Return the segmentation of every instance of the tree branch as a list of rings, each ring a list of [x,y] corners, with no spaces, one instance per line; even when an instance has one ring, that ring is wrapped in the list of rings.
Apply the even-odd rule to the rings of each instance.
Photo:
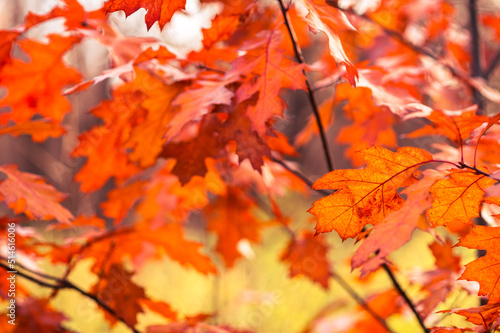
[[[292,173],[299,178],[307,185],[308,185],[311,189],[314,182],[304,175],[304,174],[297,170],[295,170],[288,166],[284,161],[274,157],[272,157],[272,160],[277,163],[284,167],[286,170]],[[333,192],[325,190],[314,190],[324,195],[329,195],[333,193]]]
[[[431,330],[427,329],[424,323],[412,302],[406,293],[402,288],[387,264],[383,263],[382,266],[390,278],[394,286],[397,290],[400,295],[402,296],[409,307],[414,314],[423,330],[426,333],[430,331]]]
[[[111,315],[124,324],[131,330],[135,333],[139,333],[139,331],[132,327],[111,308],[103,302],[96,296],[84,291],[79,287],[70,282],[65,279],[61,279],[42,273],[34,271],[21,264],[16,263],[16,267],[20,267],[21,269],[25,270],[30,273],[49,280],[53,280],[55,283],[49,283],[42,280],[36,278],[18,270],[16,274],[43,287],[55,289],[71,289],[76,291],[82,295],[92,300]],[[12,270],[8,266],[3,263],[0,263],[0,267],[8,271]],[[6,258],[1,257],[2,261]]]
[[[334,163],[331,157],[330,150],[320,115],[318,105],[311,85],[308,79],[307,74],[304,67],[302,70],[305,79],[309,101],[313,111],[315,117],[323,147],[325,158],[327,162],[328,170],[331,171],[335,169]],[[297,61],[301,64],[305,64],[304,58],[300,47],[298,44],[297,38],[290,21],[287,10],[284,5],[283,0],[278,0],[279,4],[289,36],[291,40],[294,51]]]
[[[480,39],[478,27],[477,10],[477,5],[476,0],[469,0],[468,6],[469,14],[469,20],[471,39],[471,73],[472,77],[477,77],[481,76],[481,64],[480,43]],[[482,115],[484,106],[482,95],[474,88],[472,88],[474,103],[478,105],[478,113]]]

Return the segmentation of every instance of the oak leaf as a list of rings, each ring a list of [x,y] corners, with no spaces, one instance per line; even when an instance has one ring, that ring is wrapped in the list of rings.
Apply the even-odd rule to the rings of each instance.
[[[217,198],[214,203],[206,207],[205,212],[208,222],[208,229],[216,233],[218,237],[216,248],[217,252],[220,253],[227,267],[233,267],[237,259],[243,256],[238,249],[239,242],[243,240],[247,240],[254,243],[260,240],[261,221],[254,214],[252,210],[256,208],[256,204],[240,189],[235,187],[228,187],[226,196]]]
[[[374,227],[373,230],[356,251],[351,261],[352,270],[361,266],[361,277],[379,268],[381,264],[387,263],[385,257],[393,252],[409,241],[420,220],[423,219],[423,213],[431,204],[431,197],[429,193],[429,189],[436,180],[441,176],[439,173],[426,170],[424,173],[424,178],[417,183],[413,184],[402,191],[407,197],[407,199],[400,209],[391,213],[379,224]]]
[[[228,78],[244,75],[245,79],[243,83],[236,92],[236,103],[240,103],[245,100],[251,98],[254,94],[259,93],[257,103],[253,106],[249,106],[247,110],[247,115],[253,124],[252,128],[262,137],[265,133],[267,129],[266,123],[272,116],[276,115],[281,116],[283,113],[284,104],[279,95],[280,89],[285,88],[296,90],[301,89],[306,90],[305,77],[302,70],[304,66],[288,59],[283,56],[283,51],[280,50],[280,31],[273,30],[271,31],[263,31],[258,34],[252,39],[246,42],[239,50],[247,52],[232,62],[232,69],[226,74]]]
[[[49,43],[45,44],[27,39],[17,43],[26,54],[31,59],[27,62],[18,59],[14,59],[3,67],[0,73],[0,85],[7,89],[7,93],[0,101],[0,107],[11,107],[12,113],[5,113],[0,116],[0,124],[5,124],[10,120],[17,122],[27,122],[37,113],[57,123],[61,122],[63,117],[71,108],[68,100],[61,94],[62,88],[66,85],[79,83],[81,75],[75,70],[66,66],[63,61],[62,57],[70,48],[80,41],[80,37],[64,37],[57,35],[48,35]],[[26,80],[27,76],[31,79]]]
[[[290,265],[289,272],[291,277],[303,275],[320,284],[323,288],[328,289],[328,281],[332,274],[329,262],[327,257],[328,251],[328,246],[323,238],[319,237],[315,237],[313,233],[305,233],[290,241],[286,249],[281,256],[281,260]]]
[[[157,20],[161,29],[169,22],[175,12],[180,9],[184,9],[186,4],[186,0],[110,0],[105,6],[106,12],[113,12],[123,10],[126,16],[128,16],[140,9],[146,9],[147,12],[145,18],[148,31]]]
[[[446,225],[450,223],[472,224],[471,219],[479,216],[480,207],[486,188],[495,184],[495,180],[490,178],[485,175],[475,173],[475,171],[454,169],[450,171],[449,176],[436,182],[430,189],[432,197],[432,206],[426,213],[429,222],[434,226]]]
[[[70,212],[59,203],[62,200],[67,196],[57,191],[53,186],[46,184],[42,177],[29,173],[19,171],[15,165],[5,165],[0,167],[0,173],[6,174],[6,179],[0,182],[0,194],[3,200],[17,213],[24,212],[29,218],[45,219],[54,218],[58,221],[64,223],[69,223],[73,216]]]
[[[338,34],[341,30],[356,30],[349,21],[343,12],[327,5],[325,1],[301,0],[299,1],[308,11],[308,12],[304,19],[309,25],[311,31],[315,34],[320,31],[324,33],[328,37],[330,54],[334,59],[337,65],[345,67],[346,73],[345,75],[351,85],[356,87],[356,80],[358,77],[358,72],[347,56],[344,50]]]
[[[500,227],[489,227],[478,225],[471,229],[470,233],[463,237],[456,246],[463,246],[472,249],[487,250],[486,255],[475,260],[466,265],[466,268],[460,279],[479,282],[480,287],[479,292],[480,295],[488,295],[489,299],[488,304],[498,303],[500,300],[500,286],[498,282],[500,278],[500,256],[498,249],[500,246]]]
[[[335,170],[322,177],[313,184],[313,189],[332,189],[337,191],[333,194],[316,201],[309,211],[319,219],[316,228],[316,234],[335,230],[343,240],[354,237],[368,224],[377,225],[392,212],[397,210],[402,206],[404,201],[397,191],[400,187],[406,187],[418,180],[412,173],[420,166],[433,160],[431,154],[422,149],[410,147],[399,148],[397,152],[393,152],[381,147],[372,147],[359,152],[367,162],[367,168],[355,170]]]
[[[0,129],[0,135],[7,134],[12,135],[16,137],[20,135],[31,135],[33,141],[37,142],[41,142],[45,141],[49,137],[58,137],[66,133],[66,130],[58,124],[56,123],[39,120],[35,120],[33,121],[24,123],[20,123],[5,127]]]
[[[132,279],[133,273],[129,273],[121,264],[113,263],[104,273],[98,282],[93,288],[92,293],[96,295],[100,299],[106,303],[109,307],[115,311],[116,317],[107,312],[104,312],[106,318],[113,326],[118,322],[117,317],[121,318],[126,322],[128,326],[133,327],[137,324],[137,314],[144,312],[138,301],[146,297],[144,289],[133,282]]]

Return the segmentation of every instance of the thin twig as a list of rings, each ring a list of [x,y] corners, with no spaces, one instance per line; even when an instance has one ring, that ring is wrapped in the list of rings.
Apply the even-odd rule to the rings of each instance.
[[[333,274],[334,279],[338,282],[345,291],[361,306],[373,317],[389,332],[393,332],[387,325],[385,319],[381,317],[362,299],[347,283],[343,278],[336,274]]]
[[[469,12],[469,20],[471,39],[471,51],[472,55],[471,60],[471,73],[472,77],[479,77],[481,74],[481,62],[480,43],[480,39],[478,27],[477,10],[477,5],[476,0],[469,0],[468,8]],[[472,90],[473,95],[474,103],[478,105],[478,114],[482,114],[484,106],[482,95],[473,87]]]
[[[335,169],[334,163],[331,157],[330,151],[327,138],[324,129],[320,115],[318,105],[311,85],[309,81],[304,67],[302,70],[305,79],[309,101],[313,111],[315,117],[323,147],[325,158],[327,162],[328,170],[331,171]],[[298,44],[297,37],[290,22],[287,10],[284,5],[283,0],[278,0],[279,4],[289,36],[291,40],[294,51],[297,61],[301,64],[305,64],[304,58],[301,49]]]
[[[412,302],[397,280],[387,264],[383,263],[382,266],[385,271],[390,278],[394,286],[397,290],[399,294],[403,297],[405,301],[410,308],[412,312],[413,312],[424,332],[429,332],[429,329],[427,329],[424,323]]]
[[[25,273],[18,270],[16,274],[43,287],[55,289],[71,289],[76,291],[82,295],[92,300],[111,315],[131,329],[135,333],[139,333],[139,331],[132,327],[111,308],[103,302],[96,296],[84,291],[84,290],[65,279],[61,279],[42,273],[34,271],[21,264],[16,263],[16,267],[19,267],[26,271],[39,276],[43,278],[48,279],[55,281],[55,283],[49,283],[38,279]],[[7,271],[12,270],[6,265],[0,262],[0,266]]]
[[[286,170],[292,173],[299,178],[307,185],[308,185],[311,189],[314,182],[298,170],[295,170],[288,166],[284,161],[274,157],[272,157],[272,160],[277,163],[284,167]],[[324,195],[329,195],[333,193],[333,192],[325,190],[314,190]]]

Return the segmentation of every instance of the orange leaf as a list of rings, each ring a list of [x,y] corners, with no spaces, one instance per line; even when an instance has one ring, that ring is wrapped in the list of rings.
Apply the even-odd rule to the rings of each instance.
[[[315,34],[319,31],[325,33],[329,41],[329,49],[331,54],[338,66],[342,65],[345,66],[346,73],[345,75],[352,86],[356,87],[356,80],[358,77],[358,72],[347,56],[342,46],[338,33],[342,30],[355,30],[343,12],[327,5],[325,1],[300,0],[300,3],[305,6],[308,12],[304,19],[309,25],[311,31]]]
[[[0,172],[6,175],[6,179],[0,182],[0,191],[3,201],[9,204],[10,208],[14,209],[16,213],[24,212],[27,216],[39,219],[49,219],[52,217],[63,223],[69,223],[73,216],[68,210],[58,203],[66,196],[59,192],[53,187],[45,183],[42,177],[29,173],[19,171],[15,165],[5,165],[0,167]]]
[[[413,232],[417,226],[419,221],[422,217],[423,213],[431,204],[431,198],[428,190],[440,175],[435,172],[426,171],[423,179],[405,189],[402,193],[407,195],[407,199],[400,209],[391,213],[385,218],[383,222],[375,226],[370,234],[357,250],[351,261],[351,267],[354,269],[362,266],[361,271],[361,277],[376,270],[386,261],[385,257],[409,241]]]
[[[267,128],[266,123],[272,116],[277,115],[282,116],[284,105],[279,95],[280,89],[285,88],[296,90],[301,89],[306,90],[305,81],[305,77],[302,71],[303,65],[294,62],[284,57],[283,52],[279,49],[280,45],[280,31],[272,30],[274,31],[263,31],[243,45],[240,51],[246,51],[246,54],[233,61],[231,70],[227,74],[228,77],[239,76],[245,76],[245,80],[236,93],[236,102],[239,103],[252,97],[255,93],[259,93],[255,106],[248,106],[247,115],[253,123],[252,128],[263,138]]]
[[[215,232],[218,236],[216,248],[217,252],[221,254],[227,267],[232,267],[238,258],[242,256],[241,252],[237,249],[240,241],[245,239],[251,242],[258,242],[260,238],[261,221],[255,217],[251,211],[257,207],[254,202],[248,198],[241,189],[233,187],[228,187],[226,197],[220,197],[212,204],[206,207],[205,211],[208,222],[208,229]]]
[[[443,311],[441,312],[448,312],[460,315],[466,317],[467,321],[468,321],[477,325],[483,326],[486,331],[490,331],[494,332],[499,326],[498,320],[500,313],[500,303],[495,303],[491,304],[487,304],[482,306],[469,308],[465,309],[455,309]],[[467,332],[464,328],[463,332]],[[476,332],[479,330],[473,330]]]
[[[372,147],[359,152],[367,162],[367,167],[363,169],[351,170],[338,170],[328,173],[313,184],[313,189],[332,189],[337,191],[333,194],[321,199],[317,200],[309,211],[319,219],[316,228],[316,234],[336,230],[343,240],[354,237],[368,224],[376,225],[392,212],[398,210],[402,205],[404,201],[397,192],[398,188],[408,186],[417,180],[413,173],[418,167],[433,160],[431,154],[422,149],[410,147],[399,148],[396,153],[381,147]]]
[[[110,315],[107,311],[103,313],[113,327],[117,322],[117,317],[122,318],[130,327],[134,327],[137,323],[137,314],[144,312],[138,301],[146,297],[144,289],[133,282],[132,279],[133,273],[127,272],[121,264],[114,263],[106,271],[94,287],[92,293],[105,302],[109,307],[115,311],[116,316]]]
[[[471,219],[479,216],[479,211],[480,205],[487,187],[494,185],[496,181],[484,175],[478,174],[472,171],[453,169],[447,178],[437,181],[431,188],[432,202],[432,206],[426,213],[429,222],[434,226],[446,225],[450,223],[472,224]]]
[[[59,125],[55,123],[38,120],[29,122],[17,124],[3,128],[0,128],[0,135],[6,134],[10,134],[14,136],[25,135],[31,135],[33,141],[37,142],[41,142],[45,141],[49,137],[58,137],[66,133],[66,130]]]
[[[320,284],[323,288],[328,289],[328,280],[332,275],[329,263],[327,258],[328,246],[322,237],[316,237],[311,233],[306,233],[292,240],[288,245],[286,250],[281,256],[281,260],[290,263],[290,276],[293,277],[299,275],[303,275]]]
[[[498,282],[500,278],[500,253],[498,250],[500,247],[500,227],[489,227],[477,225],[464,237],[460,241],[456,246],[463,246],[472,249],[478,249],[487,251],[486,255],[475,260],[466,265],[466,268],[460,279],[479,282],[480,288],[479,295],[489,295],[489,304],[495,303],[500,301],[500,286]]]
[[[62,88],[66,85],[79,83],[81,75],[74,69],[66,67],[61,57],[75,44],[81,40],[77,37],[64,37],[57,35],[49,35],[49,44],[44,44],[27,39],[18,43],[23,51],[27,53],[30,61],[26,62],[16,59],[4,66],[0,73],[0,82],[7,90],[7,94],[0,102],[0,107],[8,106],[12,109],[12,113],[3,113],[0,118],[0,124],[5,124],[10,120],[17,122],[27,122],[34,114],[39,114],[56,122],[61,122],[64,114],[71,109],[69,102],[61,95]]]
[[[148,31],[157,20],[162,30],[164,25],[169,22],[175,12],[180,9],[184,9],[186,4],[186,0],[110,0],[105,6],[107,12],[111,12],[123,10],[127,17],[143,7],[147,12],[145,18]]]
[[[484,123],[489,121],[490,117],[484,116],[476,115],[475,110],[478,107],[474,106],[473,107],[458,111],[442,111],[440,110],[434,111],[426,118],[434,123],[433,125],[428,125],[413,132],[406,136],[410,138],[415,138],[426,135],[444,135],[456,144],[460,144],[465,140],[470,137],[472,131]]]

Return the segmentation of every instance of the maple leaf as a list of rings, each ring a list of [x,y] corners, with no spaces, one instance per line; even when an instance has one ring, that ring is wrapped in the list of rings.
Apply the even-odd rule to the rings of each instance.
[[[468,308],[464,309],[454,309],[442,311],[440,312],[445,312],[457,314],[466,317],[466,320],[472,323],[483,327],[487,331],[495,331],[500,325],[499,321],[498,321],[500,313],[500,303],[491,303],[493,304],[488,304],[477,307]],[[466,332],[465,328],[463,332]]]
[[[418,277],[412,280],[412,282],[419,282],[423,284],[421,288],[423,298],[415,305],[422,319],[426,319],[439,304],[444,301],[449,294],[456,286],[455,282],[462,268],[460,264],[460,256],[456,256],[452,251],[453,247],[448,238],[444,244],[437,242],[433,242],[429,247],[435,259],[435,263],[436,269],[424,272]]]
[[[435,181],[441,177],[439,173],[426,170],[424,173],[424,178],[403,190],[401,193],[407,195],[407,199],[400,209],[391,213],[379,224],[375,226],[370,234],[356,251],[351,261],[351,267],[354,269],[362,266],[361,271],[361,277],[378,269],[380,265],[388,261],[384,258],[393,252],[409,241],[413,232],[423,217],[423,213],[431,204],[431,197],[429,193],[429,188],[433,185]]]
[[[173,310],[169,304],[162,301],[157,301],[150,299],[140,299],[139,301],[142,306],[147,308],[152,311],[157,313],[168,319],[175,320],[178,318],[177,313]]]
[[[398,188],[408,186],[417,180],[412,173],[420,166],[433,160],[431,154],[422,149],[410,147],[399,148],[396,153],[381,147],[372,147],[359,152],[367,162],[367,167],[359,170],[338,170],[330,172],[316,181],[313,185],[313,189],[332,189],[337,191],[333,194],[321,199],[317,200],[309,211],[319,219],[316,228],[316,234],[335,230],[343,240],[354,237],[368,224],[376,225],[392,212],[398,210],[402,205],[404,201],[397,192]]]
[[[67,196],[57,191],[52,185],[47,185],[41,176],[19,171],[15,165],[5,165],[0,167],[0,172],[6,175],[7,178],[0,182],[0,194],[5,202],[17,213],[24,212],[29,218],[46,219],[54,218],[58,221],[64,223],[69,223],[73,216],[68,210],[58,203]]]
[[[477,225],[464,237],[462,238],[456,246],[463,246],[472,249],[486,250],[487,254],[465,265],[466,269],[460,278],[470,281],[478,281],[480,286],[479,295],[489,295],[489,304],[500,302],[500,284],[498,284],[500,277],[500,267],[498,263],[500,262],[500,254],[497,252],[500,245],[500,227],[489,227]]]
[[[241,189],[233,187],[228,187],[226,197],[220,197],[212,204],[206,207],[205,212],[208,223],[208,229],[216,233],[218,237],[216,248],[217,252],[220,253],[227,267],[233,267],[237,259],[243,256],[238,249],[238,245],[243,239],[253,242],[258,242],[260,238],[261,221],[255,217],[251,210],[257,207],[254,202],[249,198],[245,194]]]
[[[305,233],[290,241],[286,249],[281,256],[281,260],[290,264],[289,272],[291,277],[302,275],[306,276],[312,280],[319,283],[323,288],[328,289],[328,280],[332,275],[330,265],[327,256],[328,250],[328,246],[322,237],[316,237],[311,233]]]
[[[186,0],[111,0],[105,4],[105,8],[107,12],[112,12],[122,10],[124,11],[127,17],[143,7],[147,12],[145,18],[148,31],[157,20],[161,29],[169,22],[175,12],[180,9],[184,9],[186,4]]]
[[[33,141],[37,142],[41,142],[45,141],[49,137],[58,137],[66,133],[66,130],[56,123],[48,122],[40,120],[36,120],[30,122],[15,124],[11,126],[0,128],[0,135],[6,134],[10,134],[14,136],[25,135],[31,135]]]
[[[433,226],[446,225],[450,223],[472,224],[471,219],[479,216],[479,210],[486,188],[495,184],[496,180],[490,178],[482,174],[478,174],[473,171],[454,169],[450,171],[449,176],[436,182],[430,189],[432,197],[432,206],[426,213],[427,218]]]
[[[303,65],[294,62],[284,57],[283,52],[279,50],[280,44],[280,31],[272,30],[274,31],[263,31],[258,34],[252,39],[246,42],[239,50],[247,53],[232,62],[232,68],[225,76],[230,77],[245,75],[245,79],[243,83],[236,92],[236,103],[239,103],[252,97],[255,93],[259,93],[257,103],[253,106],[248,107],[247,112],[248,118],[252,120],[252,128],[262,137],[265,133],[267,129],[266,123],[272,116],[277,115],[281,116],[283,112],[283,103],[279,95],[280,89],[285,88],[296,90],[301,89],[306,90],[305,79],[302,71]]]
[[[453,143],[460,145],[465,140],[471,136],[472,131],[484,123],[489,121],[491,119],[486,116],[476,115],[475,111],[478,108],[474,106],[473,107],[458,111],[444,111],[438,110],[434,111],[426,118],[435,124],[425,126],[405,136],[411,138],[416,138],[425,135],[434,135],[438,134],[443,135],[450,139]]]
[[[12,60],[10,54],[15,41],[21,33],[20,31],[0,30],[0,70],[6,64],[10,63]]]
[[[23,327],[23,332],[38,332],[42,333],[59,332],[63,332],[63,321],[67,320],[66,315],[54,310],[47,300],[41,299],[28,298],[18,306],[16,306],[16,319],[15,324]]]
[[[64,37],[57,35],[50,35],[48,44],[39,43],[28,39],[18,42],[19,45],[31,60],[27,62],[18,59],[14,59],[3,67],[0,73],[0,84],[7,89],[7,93],[0,101],[0,107],[10,107],[13,113],[3,113],[0,117],[0,124],[5,124],[10,120],[17,122],[27,122],[34,114],[39,114],[57,123],[61,122],[63,115],[71,109],[70,103],[60,93],[64,85],[77,84],[81,79],[80,74],[75,70],[66,66],[63,61],[62,57],[73,45],[81,40],[77,37]],[[31,79],[26,80],[27,76]]]
[[[87,12],[77,0],[64,0],[48,13],[40,15],[30,12],[25,16],[25,29],[31,28],[33,26],[51,19],[58,18],[65,18],[65,26],[70,30],[74,30],[90,28],[89,22],[99,20],[104,22],[106,18],[104,12],[101,8],[95,11]]]
[[[121,264],[113,263],[104,273],[99,281],[93,288],[92,293],[96,295],[115,311],[118,317],[123,319],[129,327],[134,327],[137,323],[137,314],[144,312],[138,301],[146,297],[144,289],[133,282],[132,279],[133,273],[129,273]],[[116,317],[111,315],[107,311],[103,313],[113,327],[118,321]]]
[[[114,224],[116,225],[120,223],[126,216],[128,212],[143,195],[143,189],[146,183],[147,182],[141,181],[137,181],[121,187],[114,189],[108,192],[108,200],[100,204],[100,208],[101,207],[105,216],[109,217],[114,219]]]
[[[346,17],[344,13],[328,5],[323,1],[300,0],[300,3],[308,10],[308,14],[303,18],[309,25],[311,31],[315,34],[319,31],[325,33],[328,38],[330,54],[338,65],[343,65],[346,71],[345,75],[352,86],[356,86],[356,80],[358,76],[357,70],[348,58],[342,46],[342,44],[338,35],[339,30],[346,29],[356,30],[355,29]]]

